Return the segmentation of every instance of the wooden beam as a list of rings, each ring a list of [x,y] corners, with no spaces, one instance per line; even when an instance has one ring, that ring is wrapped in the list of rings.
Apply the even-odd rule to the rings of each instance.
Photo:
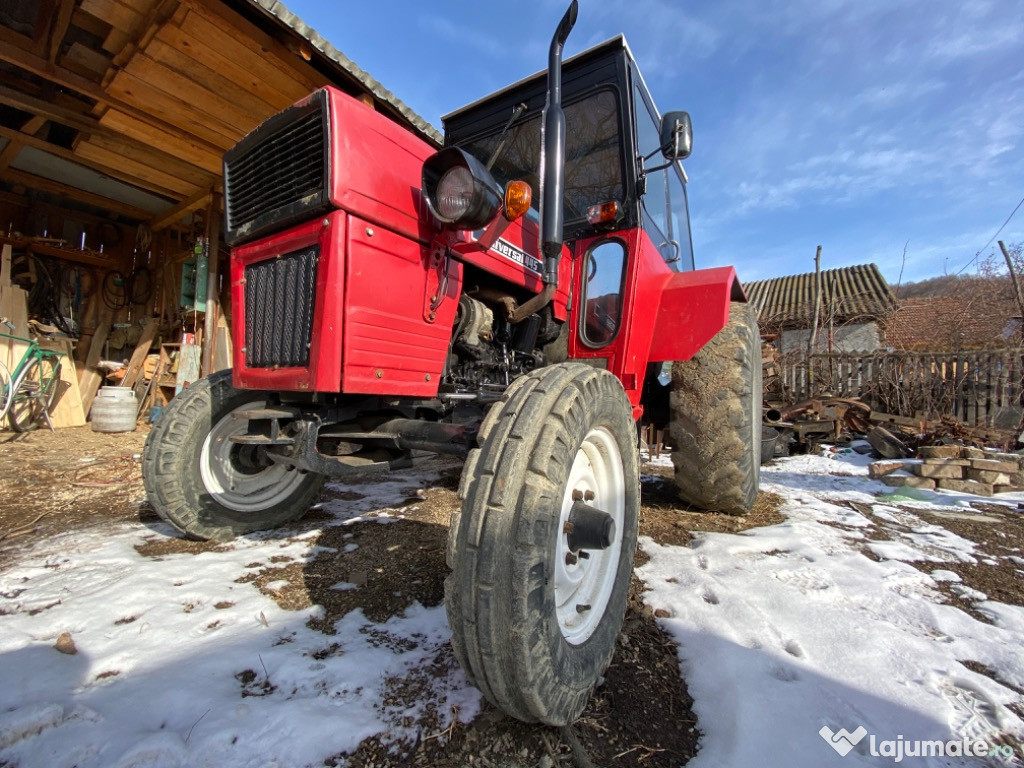
[[[103,85],[107,86],[117,70],[123,67],[135,54],[139,50],[148,46],[150,41],[178,10],[180,6],[180,0],[158,0],[138,25],[136,35],[123,46],[114,56],[111,67],[104,76]]]
[[[29,72],[94,100],[100,104],[112,106],[137,115],[140,119],[165,132],[180,138],[187,138],[216,153],[222,152],[222,148],[211,142],[203,139],[164,119],[158,117],[120,97],[111,94],[95,83],[62,67],[51,64],[44,58],[12,46],[0,45],[0,61],[4,61]]]
[[[151,232],[157,232],[175,223],[183,216],[206,205],[211,198],[212,189],[204,189],[187,199],[179,203],[166,211],[152,217],[150,221],[150,228]]]
[[[195,175],[212,177],[210,168],[201,166],[191,161],[185,153],[180,151],[187,148],[174,144],[174,155],[160,150],[152,143],[142,141],[124,134],[116,127],[108,128],[89,115],[78,113],[19,92],[0,84],[0,103],[58,122],[89,136],[101,137],[103,141],[120,145],[127,155],[136,156],[142,153],[149,157],[154,166],[160,168],[177,168],[187,166],[192,169],[185,178],[191,181],[198,181]],[[217,159],[216,168],[220,169],[219,159],[223,152],[219,150],[213,155]],[[156,131],[150,140],[155,142],[160,134]],[[121,113],[108,112],[105,118]]]
[[[150,219],[153,214],[142,209],[99,195],[35,175],[12,169],[8,169],[4,174],[7,180],[93,206],[107,211],[125,216],[136,221],[145,221]]]
[[[4,170],[10,163],[4,164],[4,156],[12,147],[19,151],[21,147],[28,146],[46,153],[91,169],[141,189],[167,197],[176,198],[192,189],[196,185],[185,183],[169,184],[173,179],[165,180],[164,184],[153,182],[152,177],[160,178],[158,173],[149,174],[150,178],[143,178],[127,172],[124,165],[120,167],[112,162],[108,163],[97,162],[85,154],[72,151],[27,134],[9,129],[0,126],[0,137],[7,138],[10,143],[0,155],[0,171]]]
[[[49,49],[47,59],[50,64],[55,64],[61,45],[69,27],[75,6],[75,0],[60,0],[58,10],[54,22],[49,42]]]
[[[0,136],[10,139],[8,143],[0,154],[0,172],[6,170],[28,142],[37,140],[34,135],[48,122],[46,118],[39,116],[33,116],[26,121],[22,127],[21,132],[15,131],[10,131],[11,135],[7,135],[9,129],[4,129],[0,125]]]

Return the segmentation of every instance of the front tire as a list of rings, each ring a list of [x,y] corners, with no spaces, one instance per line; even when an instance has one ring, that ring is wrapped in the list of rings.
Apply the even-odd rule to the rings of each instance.
[[[231,370],[225,370],[204,377],[184,390],[173,399],[148,436],[143,453],[143,479],[149,501],[159,516],[189,538],[224,541],[248,532],[276,527],[301,517],[316,500],[324,480],[322,476],[270,462],[258,450],[230,442],[230,436],[246,432],[246,421],[233,418],[232,412],[263,406],[265,396],[262,392],[236,389],[231,385]]]
[[[611,659],[624,614],[637,538],[639,498],[638,460],[631,406],[619,381],[608,373],[577,362],[546,367],[518,380],[484,421],[482,447],[470,453],[463,484],[464,504],[453,520],[448,555],[453,571],[446,582],[446,602],[454,650],[468,676],[492,704],[519,720],[565,726],[579,717]],[[580,500],[612,519],[605,544],[586,548],[570,537],[569,514],[578,514]]]
[[[760,340],[756,313],[751,305],[733,302],[730,306],[730,317],[727,325],[689,361],[675,363],[672,370],[671,417],[672,454],[677,491],[683,501],[710,511],[742,516],[751,509],[757,497],[760,475],[762,384]]]

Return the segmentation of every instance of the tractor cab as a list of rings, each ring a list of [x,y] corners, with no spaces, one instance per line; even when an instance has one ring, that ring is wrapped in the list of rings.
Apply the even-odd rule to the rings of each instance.
[[[624,37],[619,36],[564,62],[562,103],[567,125],[565,156],[564,221],[563,238],[569,244],[618,230],[642,229],[670,269],[680,272],[693,269],[685,174],[679,162],[689,154],[690,133],[687,113],[671,112],[662,120]],[[490,172],[502,187],[515,180],[527,180],[533,188],[533,204],[527,216],[539,220],[539,193],[537,169],[541,166],[541,115],[546,99],[546,76],[542,72],[443,117],[446,146],[460,147],[484,162],[494,157]]]

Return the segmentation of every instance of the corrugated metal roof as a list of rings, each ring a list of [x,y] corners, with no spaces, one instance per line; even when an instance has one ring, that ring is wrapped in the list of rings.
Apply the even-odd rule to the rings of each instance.
[[[395,110],[428,140],[438,145],[443,144],[443,136],[438,130],[357,65],[293,13],[280,0],[248,0],[253,4],[272,16],[304,39],[328,59],[346,71],[367,89],[377,99],[385,103]]]
[[[832,311],[835,321],[841,322],[859,318],[881,318],[893,311],[896,305],[895,297],[875,263],[821,271],[823,301],[820,315],[824,319]],[[775,324],[793,327],[808,327],[812,321],[814,309],[815,285],[815,272],[754,282],[744,285],[749,301],[758,309],[760,324]]]

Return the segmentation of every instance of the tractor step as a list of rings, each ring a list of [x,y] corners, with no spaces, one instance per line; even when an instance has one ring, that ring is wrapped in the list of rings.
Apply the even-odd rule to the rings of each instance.
[[[286,406],[279,406],[277,407],[271,407],[255,409],[243,409],[232,412],[231,416],[236,419],[243,420],[296,419],[300,414],[300,409]]]
[[[251,446],[289,446],[295,443],[294,439],[287,437],[279,437],[275,439],[265,435],[257,435],[244,434],[230,436],[229,440],[234,443]]]

